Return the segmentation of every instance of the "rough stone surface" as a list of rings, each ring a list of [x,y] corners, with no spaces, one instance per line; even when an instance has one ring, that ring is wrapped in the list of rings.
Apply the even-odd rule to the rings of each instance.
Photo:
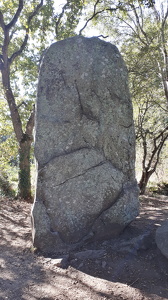
[[[134,255],[137,255],[138,251],[144,249],[142,250],[146,250],[152,247],[153,242],[153,238],[150,230],[146,231],[146,229],[143,233],[130,239],[126,238],[120,239],[117,238],[113,240],[113,245],[111,245],[111,249],[116,251],[117,252],[126,253],[130,253]]]
[[[160,250],[163,255],[167,258],[168,258],[168,220],[166,220],[156,231],[156,236],[155,238],[157,246]]]
[[[86,38],[78,36],[52,44],[44,56],[40,70],[36,110],[36,127],[35,154],[38,165],[36,195],[33,210],[33,237],[35,246],[45,252],[64,252],[74,249],[89,240],[96,240],[113,236],[117,234],[138,215],[138,188],[135,179],[134,165],[135,159],[135,138],[131,104],[127,80],[127,70],[118,49],[114,46],[97,38]]]
[[[106,251],[104,250],[86,250],[84,251],[78,252],[73,254],[73,258],[82,259],[82,260],[89,259],[99,259],[106,255]]]

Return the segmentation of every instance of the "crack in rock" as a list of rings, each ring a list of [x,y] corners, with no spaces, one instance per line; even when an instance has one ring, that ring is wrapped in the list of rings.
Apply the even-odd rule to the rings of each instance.
[[[81,120],[83,115],[84,116],[89,120],[97,122],[99,125],[99,119],[94,116],[93,115],[91,111],[88,112],[90,113],[86,113],[86,112],[82,103],[81,97],[80,94],[77,83],[76,79],[75,82],[75,86],[77,91],[79,103],[81,114]]]
[[[63,182],[62,182],[59,184],[55,186],[60,186],[64,184],[70,180],[71,180],[75,178],[77,178],[84,175],[89,171],[103,165],[103,164],[107,163],[107,161],[103,161],[98,164],[89,168],[84,172],[80,174],[74,176],[67,179]]]
[[[41,171],[43,171],[45,167],[55,159],[60,157],[64,157],[64,156],[72,154],[81,150],[89,150],[92,148],[90,147],[82,147],[78,148],[74,150],[66,151],[65,149],[64,153],[59,154],[54,156],[49,159],[46,163],[39,167],[38,172],[40,175]]]

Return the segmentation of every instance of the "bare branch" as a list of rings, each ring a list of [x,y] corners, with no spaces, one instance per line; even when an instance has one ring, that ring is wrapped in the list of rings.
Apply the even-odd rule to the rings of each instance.
[[[69,4],[69,1],[67,1],[67,3],[62,7],[62,11],[59,15],[59,17],[57,21],[56,20],[56,24],[55,31],[57,36],[58,34],[58,28],[60,23],[65,11]]]
[[[101,34],[101,35],[96,36],[97,38],[101,37],[105,39],[109,37],[110,36],[105,36]]]
[[[10,23],[6,25],[7,30],[8,29],[11,29],[16,23],[18,19],[23,8],[23,0],[19,0],[19,5],[17,10],[13,18]]]
[[[18,106],[17,104],[17,109],[21,107],[23,104],[26,108],[27,106],[27,105],[25,101],[22,101]]]
[[[157,20],[157,23],[161,22],[160,21],[160,15],[156,8],[155,4],[153,7],[153,8],[156,20]]]
[[[134,5],[135,4],[130,4],[130,5],[132,8],[136,18],[137,24],[141,32],[145,38],[147,42],[148,45],[149,43],[149,41],[146,33],[143,29],[142,25],[140,23],[139,17],[137,13],[137,11]]]
[[[133,26],[123,19],[119,17],[117,18],[120,20],[128,26],[133,32],[140,40],[143,44],[147,45],[145,42],[140,36],[138,32],[139,31],[136,31],[133,27]]]
[[[162,130],[158,135],[158,136],[155,137],[153,141],[154,145],[154,148],[152,152],[151,158],[149,160],[147,168],[149,171],[149,167],[150,168],[156,154],[157,159],[156,161],[157,163],[155,163],[157,167],[158,160],[159,162],[159,158],[160,152],[163,146],[166,139],[167,139],[168,133],[164,136],[164,133],[168,130],[168,126]],[[156,143],[158,139],[162,138],[161,139],[160,141],[157,146],[157,143]]]
[[[153,103],[156,104],[158,105],[156,106],[158,106],[164,111],[168,113],[168,109],[163,107],[161,104],[153,100]]]
[[[95,4],[94,5],[93,13],[91,17],[87,20],[85,24],[79,32],[79,35],[81,35],[83,30],[87,27],[88,23],[97,15],[105,11],[105,9],[102,10],[97,12],[96,11],[97,6],[100,2],[100,0],[97,0]]]
[[[139,5],[141,17],[142,23],[142,27],[144,27],[144,18],[142,8],[141,4],[140,7]]]
[[[82,35],[82,31],[86,28],[89,22],[97,15],[102,13],[103,11],[104,13],[104,10],[100,10],[102,11],[99,11],[94,14],[87,20],[85,24],[79,32],[79,35]]]
[[[157,156],[156,161],[153,168],[155,172],[158,162],[159,162],[160,154],[161,151],[167,138],[168,138],[168,133],[162,140],[160,143],[158,153],[157,151]]]
[[[162,137],[165,132],[168,131],[168,127],[167,125],[155,139],[156,142],[160,137]]]

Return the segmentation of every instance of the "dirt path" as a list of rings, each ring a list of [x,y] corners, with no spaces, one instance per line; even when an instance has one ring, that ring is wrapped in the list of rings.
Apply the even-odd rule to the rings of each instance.
[[[168,260],[165,259],[157,248],[154,240],[155,230],[164,220],[168,218],[168,197],[161,196],[156,198],[146,197],[141,197],[141,214],[124,232],[119,238],[99,243],[89,244],[82,249],[72,253],[60,263],[56,257],[45,257],[38,253],[34,254],[31,242],[30,209],[30,205],[23,202],[0,199],[0,226],[1,230],[0,247],[0,300],[8,299],[13,300],[32,300],[36,299],[47,300],[63,300],[67,299],[74,300],[80,299],[81,300],[113,299],[122,300],[144,300],[149,299],[153,300],[168,299]]]

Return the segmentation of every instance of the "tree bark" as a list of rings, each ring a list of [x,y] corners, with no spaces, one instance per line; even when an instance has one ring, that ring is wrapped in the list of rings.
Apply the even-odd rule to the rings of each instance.
[[[143,170],[140,181],[139,182],[140,193],[141,195],[145,194],[146,189],[149,179],[154,172],[154,170],[151,170],[149,171],[145,169],[146,170]]]
[[[31,141],[31,139],[25,134],[22,140],[19,145],[19,177],[18,192],[18,196],[23,199],[26,199],[27,202],[32,202],[31,188],[31,184],[30,161]]]
[[[27,202],[33,202],[33,199],[31,193],[31,164],[30,159],[31,147],[33,139],[33,132],[34,124],[35,106],[27,122],[25,133],[24,133],[20,142],[19,143],[19,179],[18,192],[18,196],[22,198],[22,199],[26,199]]]

